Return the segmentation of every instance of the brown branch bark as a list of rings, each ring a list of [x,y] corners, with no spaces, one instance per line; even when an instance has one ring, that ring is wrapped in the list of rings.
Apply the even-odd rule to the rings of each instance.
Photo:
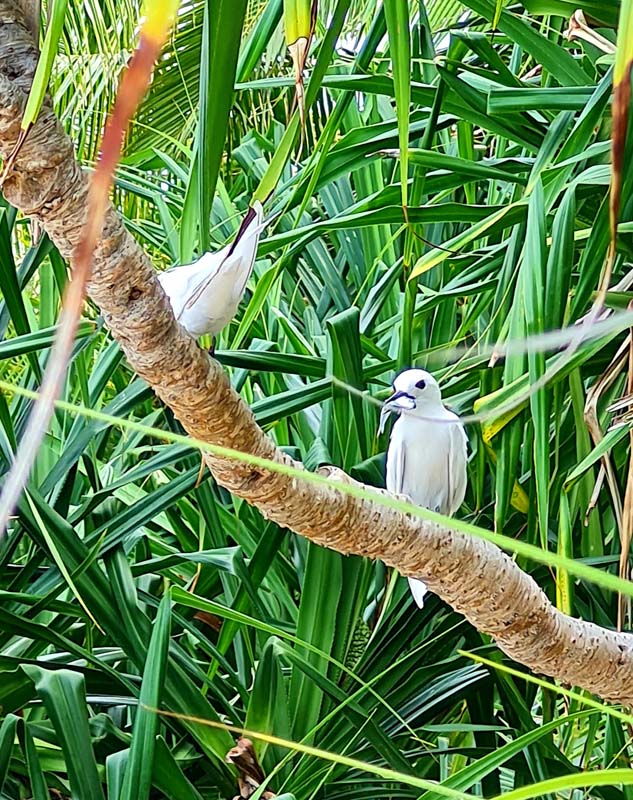
[[[31,33],[36,44],[39,37],[40,27],[41,5],[41,0],[18,0],[23,16],[24,21],[27,28]],[[49,17],[50,15],[50,6],[49,8]]]
[[[443,526],[415,519],[367,500],[354,498],[336,489],[336,483],[354,483],[342,470],[327,468],[333,484],[324,487],[219,457],[208,457],[207,461],[219,483],[258,508],[266,517],[326,547],[383,560],[406,575],[423,577],[428,586],[481,631],[491,634],[504,652],[534,670],[589,690],[609,700],[633,705],[633,637],[565,616],[552,606],[535,582],[495,546]],[[287,464],[293,464],[256,425],[252,413],[231,388],[224,371],[176,323],[149,261],[111,208],[96,256],[89,291],[134,369],[153,387],[191,435],[203,440]],[[27,215],[37,218],[66,259],[70,258],[83,225],[86,202],[86,179],[74,158],[72,144],[47,105],[24,146],[3,188],[6,198]],[[21,16],[17,0],[0,0],[0,156],[10,153],[19,133],[21,115],[36,63],[36,52]]]

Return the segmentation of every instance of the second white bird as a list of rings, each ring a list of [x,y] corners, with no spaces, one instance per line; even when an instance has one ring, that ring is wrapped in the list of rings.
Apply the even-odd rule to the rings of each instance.
[[[450,516],[458,510],[464,499],[467,482],[467,437],[458,416],[444,407],[438,382],[427,372],[419,369],[410,369],[398,375],[393,384],[394,393],[385,403],[381,412],[380,429],[381,433],[390,413],[398,413],[400,418],[393,424],[387,455],[386,486],[391,493],[407,495],[416,505]],[[409,578],[409,583],[414,599],[419,607],[423,606],[427,587],[423,581]]]
[[[194,339],[205,334],[217,335],[231,320],[236,313],[254,264],[260,233],[268,223],[263,221],[263,207],[256,200],[247,213],[233,242],[217,252],[205,254],[193,264],[175,267],[160,274],[158,278],[168,297],[177,320]]]

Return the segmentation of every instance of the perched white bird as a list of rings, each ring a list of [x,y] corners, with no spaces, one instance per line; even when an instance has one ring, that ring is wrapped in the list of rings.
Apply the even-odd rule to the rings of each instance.
[[[419,369],[409,369],[398,375],[393,384],[394,393],[385,403],[381,411],[380,432],[384,429],[387,418],[392,411],[400,415],[393,426],[387,453],[386,486],[391,493],[407,495],[412,502],[422,507],[450,516],[458,510],[464,499],[467,481],[467,438],[464,428],[457,415],[445,408],[437,381],[426,371]],[[427,588],[423,581],[409,578],[409,583],[415,602],[422,609]]]
[[[206,333],[215,337],[231,320],[235,315],[253,267],[261,232],[268,223],[263,221],[263,207],[256,200],[247,213],[233,242],[217,252],[206,253],[194,263],[172,268],[159,274],[158,278],[168,297],[177,320],[194,339]]]

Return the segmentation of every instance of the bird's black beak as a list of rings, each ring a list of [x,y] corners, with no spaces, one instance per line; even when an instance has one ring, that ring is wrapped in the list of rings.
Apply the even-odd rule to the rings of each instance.
[[[403,410],[412,410],[416,407],[415,398],[410,395],[407,392],[399,391],[396,392],[384,402],[380,413],[379,436],[383,433],[388,418],[391,413],[399,413]]]

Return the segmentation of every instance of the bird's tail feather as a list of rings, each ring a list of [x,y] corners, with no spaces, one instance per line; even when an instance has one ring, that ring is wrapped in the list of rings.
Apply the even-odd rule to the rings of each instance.
[[[408,578],[409,586],[414,600],[419,608],[423,608],[425,596],[428,590],[426,584],[421,580],[412,578]]]
[[[259,201],[254,201],[253,205],[248,210],[232,243],[226,250],[218,269],[203,279],[193,291],[186,305],[187,309],[195,305],[206,290],[209,284],[226,263],[236,252],[237,246],[244,246],[255,238],[250,247],[246,249],[248,253],[247,258],[249,265],[244,275],[243,287],[250,276],[254,263],[260,234],[273,218],[262,221],[263,215],[263,207]]]
[[[237,233],[231,245],[226,257],[230,257],[234,252],[236,248],[244,238],[249,238],[255,235],[259,236],[260,232],[268,225],[269,220],[263,221],[263,207],[259,201],[254,201],[253,205],[249,207],[241,223]],[[257,223],[252,226],[253,222]]]

